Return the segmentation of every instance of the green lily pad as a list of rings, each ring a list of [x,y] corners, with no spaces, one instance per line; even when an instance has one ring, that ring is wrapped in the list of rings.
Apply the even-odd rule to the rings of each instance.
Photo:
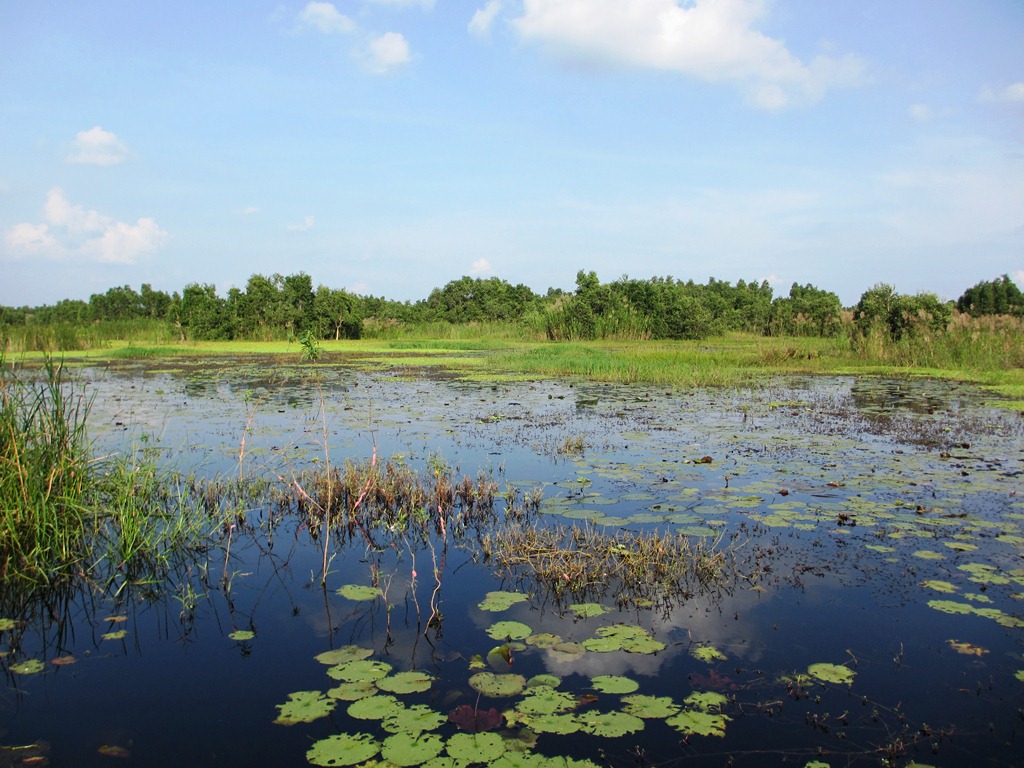
[[[577,618],[587,618],[599,616],[609,612],[610,609],[598,603],[582,603],[580,604],[573,604],[569,606],[569,610],[573,612]]]
[[[123,639],[127,633],[125,629],[104,633],[100,637],[104,640],[112,640]]]
[[[840,684],[852,684],[855,673],[847,667],[828,663],[818,663],[808,666],[808,674],[819,681]]]
[[[727,655],[710,645],[703,645],[691,649],[690,653],[693,657],[706,663],[710,664],[716,661],[722,661],[727,660]]]
[[[314,657],[316,661],[329,666],[333,666],[347,663],[353,661],[363,660],[373,655],[373,651],[356,645],[347,645],[342,647],[321,653]]]
[[[567,655],[582,655],[586,652],[586,648],[580,643],[572,641],[562,641],[550,647],[550,650]]]
[[[573,710],[577,705],[577,700],[571,693],[558,691],[552,688],[538,687],[525,696],[517,703],[516,708],[519,712],[530,714],[553,714]]]
[[[447,742],[446,749],[448,755],[454,759],[475,762],[490,763],[502,755],[505,749],[502,737],[495,733],[486,732],[477,734],[459,733],[452,735]]]
[[[444,740],[439,736],[432,733],[396,733],[384,740],[381,752],[383,758],[397,766],[415,766],[439,755],[444,747]]]
[[[228,638],[235,641],[245,641],[253,639],[255,637],[255,633],[250,630],[238,630],[233,632],[229,633]]]
[[[686,710],[666,720],[667,724],[688,735],[699,735],[725,737],[726,722],[731,718],[722,714],[712,714],[705,712]]]
[[[404,671],[377,681],[377,685],[381,690],[398,694],[405,694],[425,691],[429,690],[434,681],[434,677],[427,673],[418,671]]]
[[[548,733],[560,735],[566,735],[578,732],[582,727],[575,715],[554,713],[550,714],[532,715],[520,718],[534,731],[538,733]]]
[[[628,694],[637,691],[640,687],[638,682],[628,677],[612,675],[600,675],[591,678],[592,687],[601,692],[612,694]]]
[[[435,730],[448,721],[447,716],[425,705],[419,704],[403,708],[382,722],[383,729],[390,733],[406,732],[412,734]]]
[[[518,603],[529,600],[529,596],[521,593],[498,591],[488,592],[483,601],[477,605],[479,609],[488,611],[499,612],[505,610]]]
[[[931,600],[926,604],[934,609],[949,614],[969,614],[974,612],[974,608],[969,604],[946,600]]]
[[[373,681],[354,681],[352,682],[344,682],[337,686],[326,691],[327,695],[333,698],[344,701],[354,701],[375,695],[378,689]]]
[[[644,719],[665,719],[677,713],[680,708],[673,701],[671,697],[636,694],[636,695],[625,696],[622,700],[625,705],[625,712]]]
[[[380,661],[358,660],[330,667],[327,671],[328,676],[339,681],[351,682],[382,679],[392,671],[391,665]]]
[[[381,745],[369,734],[359,733],[355,734],[336,734],[315,742],[306,755],[308,762],[318,766],[346,766],[355,765],[369,760],[378,754]]]
[[[929,580],[924,582],[923,582],[921,586],[943,593],[955,593],[959,589],[950,582],[938,580]]]
[[[543,686],[552,688],[556,688],[561,683],[561,679],[555,675],[546,673],[542,673],[533,677],[528,680],[527,685],[528,688],[533,688]]]
[[[711,691],[705,691],[703,692],[695,692],[686,697],[684,703],[688,709],[711,713],[720,713],[728,701],[727,697],[722,693]]]
[[[347,711],[351,717],[363,720],[382,720],[394,717],[405,707],[393,696],[387,695],[375,695],[352,702],[349,706]]]
[[[13,619],[7,618],[0,618],[0,632],[9,630],[14,629],[17,625],[17,621]]]
[[[1024,670],[1020,670],[1015,673],[1015,678],[1020,681],[1024,682]]]
[[[35,659],[28,659],[28,660],[12,665],[8,668],[12,672],[23,675],[34,674],[41,672],[45,669],[45,665],[41,660]]]
[[[528,637],[532,634],[532,628],[524,623],[515,621],[500,621],[492,625],[487,629],[487,633],[492,639],[499,640],[522,640]]]
[[[485,695],[497,697],[503,697],[514,696],[522,693],[526,686],[526,678],[518,674],[499,674],[486,671],[477,673],[470,677],[468,682],[473,689]]]
[[[551,648],[563,642],[563,638],[555,634],[549,633],[539,633],[530,635],[524,640],[528,645],[532,645],[541,648]]]
[[[368,601],[373,600],[382,595],[381,590],[377,587],[350,584],[343,586],[337,590],[338,594],[350,600],[357,601]]]
[[[289,701],[284,704],[277,705],[280,714],[273,722],[277,724],[290,726],[299,723],[312,722],[329,714],[337,704],[337,699],[326,697],[318,691],[300,691],[288,694]]]
[[[592,711],[577,716],[583,729],[587,732],[599,736],[614,738],[641,731],[644,727],[644,721],[635,715],[624,712],[596,712]]]

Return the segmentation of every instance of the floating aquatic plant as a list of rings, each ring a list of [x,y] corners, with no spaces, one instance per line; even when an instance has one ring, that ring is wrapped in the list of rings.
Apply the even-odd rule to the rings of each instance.
[[[430,733],[395,733],[384,740],[381,750],[381,756],[395,766],[416,766],[438,756],[445,747],[445,742],[440,736]]]
[[[371,759],[379,753],[381,745],[371,735],[363,733],[350,734],[344,733],[330,736],[314,743],[311,749],[306,753],[307,760],[314,765],[331,767],[355,765]]]
[[[639,690],[639,683],[634,679],[622,676],[610,675],[599,675],[591,678],[591,684],[593,688],[603,693],[616,694],[628,694]]]
[[[525,639],[531,635],[533,631],[531,627],[524,623],[516,621],[502,621],[492,624],[487,630],[487,634],[492,638],[496,640],[507,640],[505,639],[520,640]]]
[[[10,666],[9,670],[14,673],[24,675],[35,674],[41,672],[45,669],[45,665],[40,659],[29,659],[22,662],[17,663]]]
[[[361,585],[350,584],[341,586],[336,593],[349,600],[358,601],[371,601],[381,596],[381,590],[376,587]]]
[[[373,655],[373,651],[356,645],[347,645],[342,647],[321,653],[314,657],[316,661],[329,666],[344,664],[348,662],[366,659]]]
[[[503,697],[514,696],[522,693],[526,686],[526,678],[518,674],[499,674],[484,671],[473,675],[469,679],[469,683],[472,688],[485,695],[497,697]]]
[[[253,639],[255,637],[255,633],[250,630],[238,630],[228,634],[228,638],[235,641],[245,641]]]
[[[404,671],[378,680],[376,684],[380,690],[398,694],[405,694],[425,691],[429,690],[434,681],[434,677],[428,673],[417,671]]]
[[[828,663],[817,663],[809,665],[807,672],[810,676],[822,682],[851,685],[856,674],[852,670],[845,666]]]
[[[446,747],[447,755],[456,760],[463,760],[473,763],[490,763],[502,755],[505,749],[502,737],[496,733],[487,732],[485,733],[456,733],[449,738]]]
[[[727,660],[727,656],[716,648],[709,645],[703,645],[692,648],[690,651],[691,655],[695,658],[709,664],[719,661]]]
[[[278,705],[279,715],[273,722],[277,724],[290,726],[299,723],[311,722],[327,715],[337,706],[337,700],[326,696],[318,691],[299,691],[288,694],[288,702]]]
[[[478,604],[479,609],[495,612],[503,611],[518,603],[526,601],[530,598],[523,593],[519,593],[500,591],[493,591],[487,593],[484,600]]]

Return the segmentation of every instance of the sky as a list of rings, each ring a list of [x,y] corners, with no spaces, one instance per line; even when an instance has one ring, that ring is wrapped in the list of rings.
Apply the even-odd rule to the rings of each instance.
[[[399,300],[417,300],[463,275],[572,290],[581,268],[609,283],[621,277],[769,281],[779,296],[795,282],[834,291],[848,307],[877,282],[953,300],[977,282],[1008,274],[1024,287],[1024,2],[1017,0],[354,0],[295,2],[254,0],[0,0],[0,306],[38,306],[126,285],[175,292],[192,282],[214,284],[221,296],[256,275],[308,273],[315,284]]]

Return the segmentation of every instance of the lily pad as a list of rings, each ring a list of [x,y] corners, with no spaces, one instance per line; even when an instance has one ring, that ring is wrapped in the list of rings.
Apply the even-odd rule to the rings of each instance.
[[[379,680],[389,674],[392,669],[391,665],[381,661],[359,660],[333,666],[326,671],[332,679],[349,682],[373,680]]]
[[[612,675],[600,675],[591,678],[592,687],[601,692],[612,694],[628,694],[639,690],[639,682],[628,677]]]
[[[487,633],[492,639],[499,640],[521,640],[529,637],[532,633],[532,628],[525,623],[514,621],[500,621],[492,625],[487,629]]]
[[[229,634],[228,638],[235,641],[245,641],[253,639],[255,636],[255,632],[248,630],[237,630]]]
[[[9,671],[22,675],[35,674],[41,672],[45,669],[45,665],[40,659],[29,659],[22,662],[9,666]]]
[[[636,694],[624,697],[622,701],[625,705],[625,712],[644,719],[665,719],[677,713],[680,707],[674,703],[671,697]]]
[[[306,755],[308,761],[314,765],[321,766],[350,766],[369,760],[378,754],[381,745],[369,734],[359,733],[355,734],[336,734],[315,742]]]
[[[624,712],[588,712],[577,717],[585,731],[592,734],[611,738],[615,738],[643,730],[644,724],[643,720],[635,715]]]
[[[724,737],[727,721],[731,718],[722,714],[712,714],[705,712],[686,710],[666,720],[667,724],[687,735],[700,735]]]
[[[988,653],[988,650],[979,646],[951,639],[946,642],[956,652],[963,655],[981,656]]]
[[[337,699],[327,697],[318,691],[300,691],[288,694],[289,701],[284,704],[277,705],[279,715],[273,722],[277,724],[289,726],[294,724],[312,722],[329,714],[337,704]]]
[[[522,718],[532,730],[538,733],[547,733],[565,735],[576,733],[581,730],[581,724],[575,715],[555,713],[530,716]]]
[[[105,633],[100,636],[102,640],[112,640],[123,639],[127,634],[126,630],[123,629]]]
[[[710,645],[703,645],[691,649],[690,653],[693,657],[710,664],[716,661],[722,661],[727,660],[727,655]]]
[[[532,691],[517,703],[516,708],[519,712],[530,714],[553,714],[573,710],[577,705],[577,700],[571,693],[558,691],[552,688],[540,687]]]
[[[500,674],[486,671],[477,673],[470,677],[468,682],[473,689],[485,695],[497,697],[505,697],[519,695],[526,688],[526,678],[518,674]]]
[[[384,720],[396,716],[398,712],[405,707],[393,696],[387,695],[376,695],[355,701],[348,706],[348,714],[354,718],[364,720]]]
[[[450,711],[447,719],[453,723],[461,730],[471,733],[477,733],[492,730],[504,726],[506,721],[505,716],[495,708],[483,709],[468,704],[464,704]]]
[[[343,586],[337,590],[338,594],[350,600],[357,601],[371,601],[382,595],[381,590],[377,587],[350,584]]]
[[[373,655],[373,651],[356,645],[348,645],[321,653],[314,657],[316,661],[329,666],[332,666],[365,659]]]
[[[449,756],[457,760],[466,760],[470,762],[477,762],[490,763],[502,755],[505,750],[502,737],[495,733],[486,732],[473,734],[465,733],[456,733],[449,738],[446,747],[446,751]]]
[[[377,680],[377,687],[384,691],[399,694],[422,692],[429,690],[434,681],[434,677],[427,673],[416,671],[407,671]]]
[[[561,682],[561,678],[555,675],[546,673],[542,673],[529,679],[527,683],[528,688],[533,688],[541,686],[556,688]]]
[[[373,681],[354,681],[352,682],[343,682],[338,686],[328,689],[326,693],[330,697],[344,701],[354,701],[375,695],[378,689]]]
[[[444,747],[444,740],[439,736],[432,733],[396,733],[384,740],[381,751],[382,757],[396,766],[415,766],[439,755]]]
[[[684,703],[688,709],[711,713],[720,713],[728,701],[727,697],[723,694],[715,691],[704,691],[702,692],[695,692],[686,697]]]
[[[598,603],[582,603],[578,604],[573,604],[569,606],[569,610],[573,612],[577,618],[587,618],[599,616],[609,612],[611,610],[605,606]]]
[[[921,586],[943,593],[954,593],[959,590],[956,586],[949,582],[940,580],[929,580],[924,582],[923,582]]]
[[[17,621],[13,619],[7,618],[0,618],[0,632],[9,630],[14,629],[17,625]]]
[[[852,684],[855,673],[847,667],[828,663],[818,663],[808,666],[808,674],[819,681],[847,685]]]
[[[488,611],[499,612],[505,610],[518,603],[529,600],[529,596],[525,594],[519,593],[500,591],[493,592],[488,592],[483,601],[477,605],[479,609]]]

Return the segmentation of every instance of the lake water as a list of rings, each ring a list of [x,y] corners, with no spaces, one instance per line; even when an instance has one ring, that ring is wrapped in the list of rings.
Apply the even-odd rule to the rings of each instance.
[[[469,382],[421,372],[322,366],[319,383],[302,368],[249,360],[155,370],[146,367],[84,368],[74,374],[94,400],[89,426],[98,454],[142,448],[187,474],[290,479],[330,457],[331,464],[389,458],[426,472],[444,466],[543,495],[536,526],[577,526],[596,533],[684,533],[731,549],[737,577],[669,599],[625,592],[612,576],[574,595],[483,558],[478,535],[389,538],[332,540],[326,588],[319,584],[324,548],[296,518],[252,507],[234,531],[217,533],[189,570],[170,585],[132,585],[118,596],[85,590],[28,601],[5,596],[0,611],[18,625],[0,632],[6,686],[0,695],[0,744],[32,748],[0,751],[0,765],[308,765],[307,752],[325,764],[469,765],[737,766],[1024,765],[1024,419],[984,406],[984,393],[964,384],[837,377],[776,379],[755,388],[679,390],[561,381]],[[494,592],[515,593],[506,606],[485,601]],[[427,626],[434,606],[444,620]]]

